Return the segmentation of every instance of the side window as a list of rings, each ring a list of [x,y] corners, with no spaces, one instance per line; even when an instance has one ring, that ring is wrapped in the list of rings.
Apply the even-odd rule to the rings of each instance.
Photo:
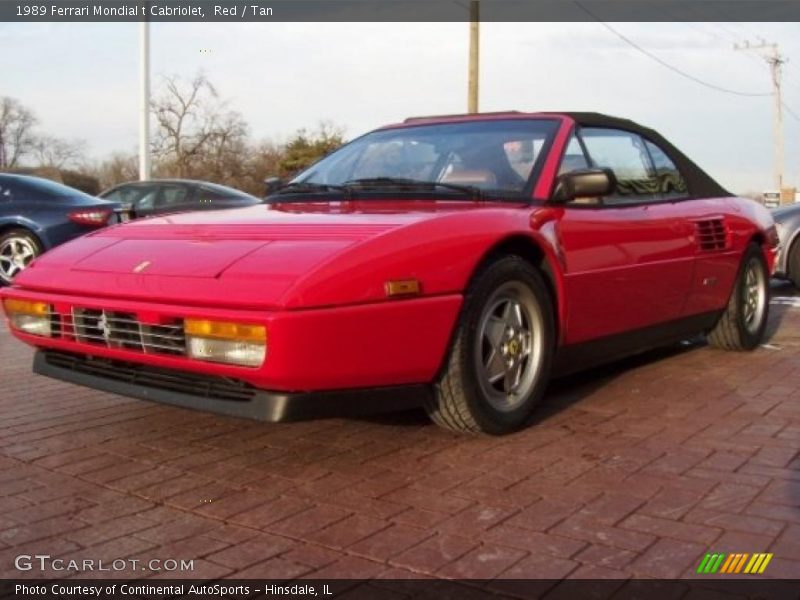
[[[112,191],[103,196],[104,199],[112,201],[132,203],[137,201],[142,194],[143,190],[139,189],[136,187],[131,186],[129,187],[123,187]]]
[[[658,191],[664,199],[676,199],[688,196],[688,190],[684,178],[671,160],[662,149],[648,140],[645,143],[653,163],[655,171],[655,176],[657,181]]]
[[[111,201],[119,201],[123,199],[124,194],[122,190],[115,190],[103,196],[103,199]]]
[[[195,202],[205,205],[209,205],[221,200],[229,199],[231,196],[225,194],[220,191],[210,189],[202,186],[197,188]]]
[[[617,178],[617,189],[613,195],[604,198],[603,203],[609,205],[630,204],[656,201],[661,199],[658,188],[658,184],[644,140],[636,134],[619,130],[599,128],[584,128],[580,134],[589,155],[592,166],[611,169]]]
[[[147,210],[154,209],[156,205],[156,201],[158,194],[158,188],[147,188],[149,189],[142,190],[135,201],[135,205],[137,209],[142,209]]]
[[[559,169],[558,174],[560,175],[571,171],[588,168],[589,165],[582,147],[574,133],[568,144]]]
[[[186,203],[189,191],[188,187],[180,185],[166,185],[161,188],[161,195],[159,205],[162,208],[169,208]]]
[[[125,185],[103,196],[105,200],[115,201],[132,204],[139,208],[152,208],[156,193],[156,188],[151,185]]]

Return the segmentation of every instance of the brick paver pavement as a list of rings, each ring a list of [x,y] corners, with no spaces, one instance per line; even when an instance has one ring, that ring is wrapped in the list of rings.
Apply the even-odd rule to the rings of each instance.
[[[31,351],[0,332],[0,569],[3,577],[42,576],[39,571],[16,572],[12,561],[20,554],[46,554],[67,559],[194,559],[194,571],[169,576],[286,578],[323,577],[627,578],[691,576],[705,551],[775,553],[766,574],[775,578],[800,575],[800,299],[782,286],[772,306],[770,343],[752,354],[725,353],[697,344],[650,354],[554,384],[534,426],[503,438],[468,438],[445,432],[417,413],[275,425],[254,423],[124,398],[31,375]],[[94,576],[156,575],[128,570]],[[76,574],[47,570],[47,577]]]

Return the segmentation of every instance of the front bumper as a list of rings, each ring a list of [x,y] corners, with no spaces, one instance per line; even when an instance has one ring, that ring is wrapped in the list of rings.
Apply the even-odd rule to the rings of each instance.
[[[246,383],[262,390],[290,393],[389,387],[432,382],[442,364],[462,301],[461,294],[417,298],[349,306],[287,311],[250,311],[148,303],[116,299],[90,298],[13,288],[0,289],[0,297],[48,303],[59,321],[52,337],[32,335],[12,328],[14,336],[38,349],[83,355],[180,372],[226,378]],[[155,328],[171,327],[187,318],[248,322],[266,326],[268,334],[266,361],[257,368],[200,361],[186,356],[180,344],[155,353],[150,347],[134,348],[141,340],[131,344],[105,343],[97,331],[91,340],[81,340],[75,331],[75,314],[85,310],[124,313],[131,322]],[[154,329],[152,335],[165,334],[163,329]]]
[[[33,371],[42,375],[108,392],[187,408],[267,422],[294,421],[313,418],[353,416],[418,408],[432,392],[430,386],[422,384],[348,390],[290,393],[261,390],[247,384],[218,377],[198,375],[121,361],[94,358],[77,354],[41,350],[35,353]]]

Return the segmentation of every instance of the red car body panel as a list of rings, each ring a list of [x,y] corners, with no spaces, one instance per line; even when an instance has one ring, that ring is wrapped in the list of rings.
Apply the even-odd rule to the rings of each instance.
[[[248,368],[76,342],[67,329],[57,338],[43,338],[11,329],[18,338],[34,346],[240,380],[266,390],[307,391],[390,386],[434,381],[446,357],[466,288],[482,261],[500,245],[528,248],[548,277],[554,298],[559,347],[566,347],[725,308],[744,250],[753,239],[761,244],[771,270],[775,256],[765,237],[772,224],[769,213],[750,200],[728,197],[602,208],[545,204],[554,189],[559,164],[575,122],[570,117],[545,115],[561,123],[531,193],[531,203],[459,202],[429,200],[290,204],[167,216],[106,229],[59,247],[39,259],[19,276],[14,287],[0,291],[3,297],[45,301],[63,315],[78,307],[129,312],[145,323],[196,317],[266,324],[268,335],[267,358],[260,368]],[[725,250],[712,253],[701,251],[693,221],[723,217],[728,233]],[[421,295],[407,298],[387,298],[386,283],[397,280],[418,280]],[[537,118],[533,115],[508,115],[482,118]],[[424,123],[475,119],[475,117],[419,121]]]
[[[354,387],[354,381],[365,387],[378,387],[431,381],[438,369],[461,305],[461,295],[436,296],[384,303],[288,312],[252,311],[198,308],[186,305],[180,306],[59,295],[54,307],[56,313],[68,314],[73,307],[94,308],[135,313],[142,322],[160,323],[173,317],[214,318],[266,324],[268,329],[270,349],[262,367],[252,368],[199,361],[183,357],[144,353],[77,342],[72,335],[47,339],[43,345],[41,338],[14,330],[15,336],[31,345],[121,360],[134,360],[142,364],[238,379],[264,389],[290,391],[346,389]],[[25,299],[53,302],[53,294],[26,292]]]
[[[318,206],[291,205],[293,224],[283,224],[287,213],[263,206],[221,211],[216,224],[212,212],[201,213],[209,222],[190,224],[194,213],[136,222],[103,230],[79,246],[66,245],[52,260],[40,261],[25,274],[25,289],[45,291],[69,289],[74,294],[91,297],[106,297],[183,304],[189,296],[199,305],[264,309],[268,310],[310,308],[387,301],[384,285],[389,280],[419,278],[426,296],[461,292],[481,258],[497,243],[511,236],[540,237],[530,226],[531,207],[519,204],[485,204],[442,202],[413,202],[400,204],[352,203],[345,212]],[[136,273],[134,268],[146,261],[152,262],[145,272]],[[432,251],[436,253],[437,261],[428,260]]]

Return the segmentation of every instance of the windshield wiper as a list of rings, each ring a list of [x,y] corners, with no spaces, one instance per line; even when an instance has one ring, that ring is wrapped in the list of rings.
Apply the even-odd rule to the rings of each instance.
[[[345,200],[350,200],[354,194],[360,191],[387,189],[406,191],[434,191],[441,189],[454,191],[469,196],[471,200],[483,200],[485,196],[480,188],[473,186],[442,182],[417,180],[408,178],[380,177],[349,180],[341,184],[328,184],[309,182],[298,182],[290,183],[273,192],[270,196],[283,196],[287,195],[332,192],[338,192],[343,194]],[[281,202],[284,200],[274,200],[274,202]]]
[[[452,190],[468,195],[475,200],[479,200],[483,199],[483,192],[479,187],[441,182],[417,180],[408,178],[381,177],[365,178],[345,181],[341,187],[359,189],[388,187],[393,189],[402,188],[409,190],[435,190],[438,188]]]
[[[272,195],[297,194],[321,192],[333,191],[342,192],[348,198],[352,190],[348,187],[343,185],[327,184],[308,182],[295,182],[287,184],[275,191]]]

